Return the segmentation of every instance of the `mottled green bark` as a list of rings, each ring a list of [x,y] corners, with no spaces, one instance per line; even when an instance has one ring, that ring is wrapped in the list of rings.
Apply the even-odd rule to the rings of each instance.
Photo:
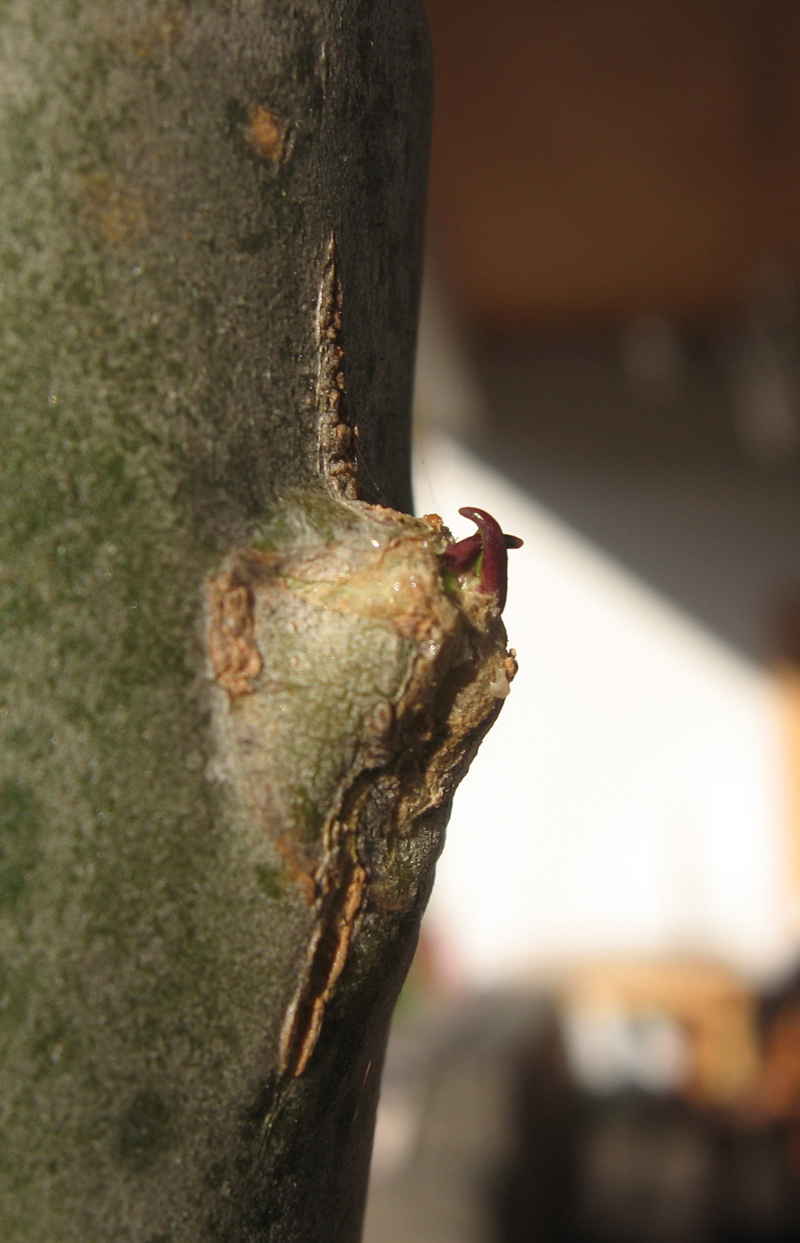
[[[429,107],[428,39],[419,0],[0,0],[0,619],[0,1235],[6,1243],[194,1243],[207,1239],[348,1243],[358,1237],[383,1041],[432,876],[451,787],[496,709],[503,629],[474,592],[453,603],[435,579],[442,536],[354,502],[349,425],[359,425],[357,471],[365,501],[409,509],[409,417]],[[429,581],[422,610],[436,634],[407,622],[418,605],[413,567],[421,555]],[[353,567],[367,575],[358,600],[340,595]],[[459,659],[484,688],[476,709],[465,676],[450,672]],[[309,563],[334,576],[323,600]],[[401,593],[404,618],[373,601]],[[326,1012],[317,1038],[308,1035],[319,996]],[[253,778],[260,755],[272,756],[273,773]],[[333,392],[346,376],[346,413]]]

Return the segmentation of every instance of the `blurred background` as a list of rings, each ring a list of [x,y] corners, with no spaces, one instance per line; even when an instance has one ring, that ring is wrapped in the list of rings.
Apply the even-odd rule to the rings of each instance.
[[[366,1243],[766,1243],[800,1239],[800,3],[783,0],[426,0],[434,40],[436,88],[427,267],[418,357],[416,495],[418,512],[439,512],[459,539],[473,530],[457,509],[478,504],[526,543],[511,555],[507,627],[521,664],[509,701],[458,794],[417,958],[397,1013],[385,1071],[365,1236]]]

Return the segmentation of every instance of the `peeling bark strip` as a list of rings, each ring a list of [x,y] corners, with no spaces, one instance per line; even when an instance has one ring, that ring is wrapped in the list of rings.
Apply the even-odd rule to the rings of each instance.
[[[336,238],[331,234],[321,283],[317,314],[317,329],[319,345],[319,362],[317,391],[320,427],[320,460],[323,473],[336,495],[351,500],[358,499],[359,493],[356,463],[358,430],[349,423],[346,413],[342,336],[343,291],[338,272]]]
[[[419,520],[382,507],[313,498],[313,524],[295,512],[288,526],[303,533],[297,548],[285,554],[252,550],[241,554],[208,584],[208,649],[217,683],[226,694],[217,701],[217,725],[233,782],[290,874],[289,882],[312,914],[312,930],[281,1030],[278,1071],[284,1080],[303,1074],[323,1031],[324,1017],[369,914],[415,909],[442,843],[442,833],[431,835],[431,813],[447,804],[484,732],[496,716],[517,666],[508,650],[496,598],[475,583],[461,588],[442,575],[450,537],[435,514]]]
[[[348,881],[331,884],[333,878],[326,867],[320,868],[319,886],[328,886],[329,892],[321,891],[318,904],[316,928],[308,947],[306,958],[295,995],[287,1011],[281,1032],[279,1069],[281,1074],[300,1075],[305,1069],[319,1037],[326,1005],[331,999],[344,966],[364,896],[367,877],[365,869],[359,864],[351,862]]]

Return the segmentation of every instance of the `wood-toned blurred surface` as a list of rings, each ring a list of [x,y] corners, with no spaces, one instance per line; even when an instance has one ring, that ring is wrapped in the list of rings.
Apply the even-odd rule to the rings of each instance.
[[[764,264],[800,265],[800,5],[787,0],[449,0],[427,0],[436,57],[436,101],[431,203],[432,238],[447,278],[473,324],[498,327],[609,320],[654,311],[682,317],[713,315],[739,304]]]

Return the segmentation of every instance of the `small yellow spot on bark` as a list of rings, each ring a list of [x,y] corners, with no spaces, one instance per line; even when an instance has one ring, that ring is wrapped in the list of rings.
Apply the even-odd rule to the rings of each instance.
[[[275,166],[279,163],[283,154],[284,144],[284,127],[276,114],[264,105],[258,105],[250,109],[245,135],[247,141],[263,159]]]
[[[84,205],[83,210],[84,219],[95,226],[111,244],[129,247],[145,236],[149,226],[147,214],[142,197],[138,191],[128,185],[122,177],[112,173],[98,172],[89,175],[83,179],[82,189]]]
[[[145,22],[136,22],[131,19],[119,21],[107,14],[97,14],[97,25],[112,42],[127,53],[143,59],[150,59],[162,55],[170,50],[183,32],[185,17],[183,8],[174,0],[165,0],[156,6]]]

